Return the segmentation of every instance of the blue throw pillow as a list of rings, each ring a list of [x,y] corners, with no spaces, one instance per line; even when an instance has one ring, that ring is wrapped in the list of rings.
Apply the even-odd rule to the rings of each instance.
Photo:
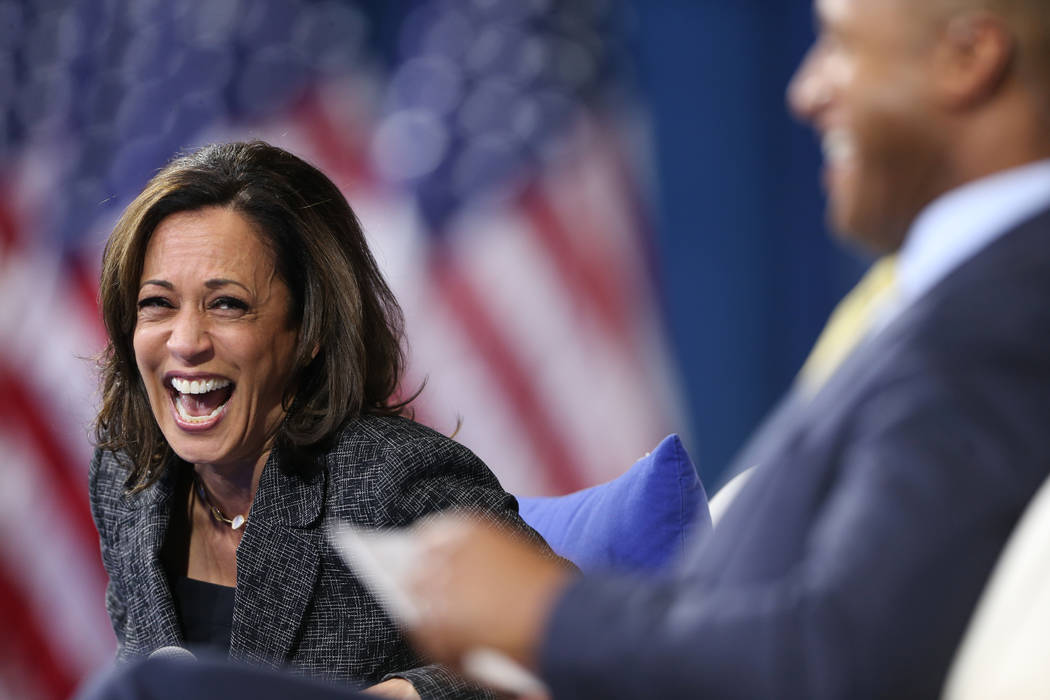
[[[711,528],[706,495],[693,464],[676,434],[670,434],[650,453],[635,463],[625,474],[610,482],[559,497],[518,499],[520,514],[527,523],[540,533],[558,554],[574,562],[581,570],[654,571],[682,552],[687,533]]]

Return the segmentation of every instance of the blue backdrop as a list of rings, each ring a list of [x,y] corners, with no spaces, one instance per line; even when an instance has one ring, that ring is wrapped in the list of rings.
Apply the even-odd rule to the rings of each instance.
[[[819,143],[810,130],[792,120],[783,100],[788,81],[813,39],[812,9],[809,0],[784,0],[774,3],[757,0],[634,0],[638,30],[641,79],[652,109],[658,173],[658,237],[666,303],[690,412],[688,446],[707,485],[718,484],[734,453],[791,381],[834,304],[858,277],[867,261],[826,234],[819,177]]]

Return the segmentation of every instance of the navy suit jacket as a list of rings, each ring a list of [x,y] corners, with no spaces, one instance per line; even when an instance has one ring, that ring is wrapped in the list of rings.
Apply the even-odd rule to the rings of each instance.
[[[877,334],[857,348],[813,399],[787,401],[749,452],[758,467],[715,531],[691,550],[668,578],[647,582],[609,577],[582,578],[560,599],[547,630],[541,657],[542,670],[557,698],[799,698],[936,697],[957,644],[993,564],[1025,505],[1050,471],[1050,211],[1015,228],[967,261]]]

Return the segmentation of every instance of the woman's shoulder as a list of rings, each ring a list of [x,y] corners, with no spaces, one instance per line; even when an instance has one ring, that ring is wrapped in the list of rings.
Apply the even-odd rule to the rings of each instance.
[[[128,506],[128,499],[125,484],[128,475],[127,456],[96,447],[89,469],[89,494],[91,510],[97,525],[102,533],[106,523],[118,519]]]
[[[119,498],[124,492],[124,482],[127,477],[128,471],[125,457],[111,451],[96,447],[93,456],[89,470],[89,480],[92,497],[109,498]]]
[[[378,457],[385,461],[415,461],[430,455],[436,455],[444,457],[476,458],[470,450],[446,435],[404,416],[365,414],[348,423],[339,431],[330,455],[337,458],[348,457],[356,460]]]
[[[488,515],[503,525],[512,527],[546,546],[541,536],[520,518],[516,499],[502,487],[494,473],[473,452],[450,437],[404,417],[380,416],[363,416],[346,425],[339,435],[336,447],[329,454],[328,516],[361,525],[376,527],[404,527],[420,518],[439,511],[461,508]]]
[[[386,490],[400,491],[405,483],[437,478],[453,473],[474,474],[484,482],[495,481],[488,468],[474,453],[459,443],[434,429],[400,416],[363,416],[343,426],[327,455],[330,478],[336,490],[375,492]]]
[[[154,502],[170,490],[175,477],[171,469],[167,469],[159,478],[144,489],[129,492],[127,480],[131,470],[131,460],[126,454],[96,447],[89,469],[89,491],[92,509],[101,512],[110,512],[136,509],[147,503]]]

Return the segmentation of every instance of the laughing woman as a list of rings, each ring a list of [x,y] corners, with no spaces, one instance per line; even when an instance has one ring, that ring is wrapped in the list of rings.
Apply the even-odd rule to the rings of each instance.
[[[393,397],[402,373],[402,316],[369,251],[356,217],[339,191],[321,172],[289,153],[260,141],[207,147],[166,165],[127,208],[106,245],[101,282],[101,305],[109,342],[101,367],[102,401],[96,429],[98,445],[91,469],[91,502],[109,582],[106,601],[118,642],[118,659],[126,660],[170,645],[209,648],[235,660],[267,666],[288,666],[304,674],[373,686],[373,693],[399,697],[459,697],[469,690],[441,667],[421,666],[389,619],[341,562],[324,536],[323,523],[335,518],[375,527],[400,527],[430,512],[456,506],[479,508],[526,530],[513,501],[482,462],[459,444],[401,416],[406,406]]]

